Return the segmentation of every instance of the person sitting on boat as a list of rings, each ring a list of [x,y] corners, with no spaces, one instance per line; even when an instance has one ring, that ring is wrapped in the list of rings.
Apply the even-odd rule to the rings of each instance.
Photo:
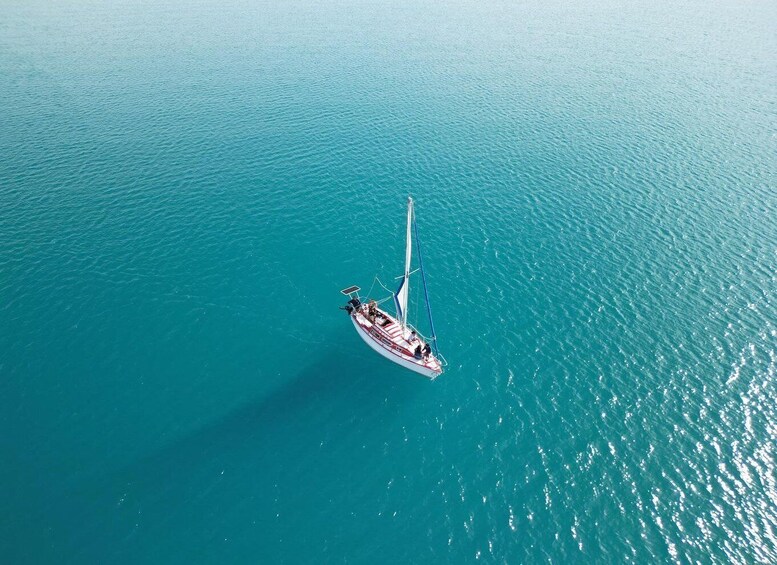
[[[417,340],[417,335],[416,330],[412,330],[408,341],[411,344]]]
[[[417,359],[421,359],[423,354],[421,345],[419,343],[415,349],[414,353],[414,357]]]
[[[423,349],[423,357],[426,361],[431,354],[431,348],[429,344],[426,344]]]
[[[378,313],[377,306],[377,302],[376,304],[375,300],[371,300],[368,304],[368,317],[373,324]]]

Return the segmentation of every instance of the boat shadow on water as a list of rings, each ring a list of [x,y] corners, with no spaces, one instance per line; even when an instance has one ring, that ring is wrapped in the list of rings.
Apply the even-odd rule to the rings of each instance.
[[[237,408],[220,418],[158,449],[113,473],[96,477],[88,491],[78,494],[83,520],[92,523],[101,536],[85,539],[72,530],[74,524],[64,525],[74,535],[68,539],[77,558],[101,559],[119,547],[132,548],[134,539],[148,528],[158,530],[174,519],[192,519],[190,514],[202,511],[202,504],[215,504],[223,510],[250,502],[258,507],[267,507],[274,496],[295,490],[291,485],[316,479],[322,471],[338,475],[368,464],[369,454],[381,450],[386,433],[404,404],[428,384],[426,380],[399,370],[384,362],[371,363],[368,352],[347,356],[343,347],[339,347],[310,364],[278,389]]]
[[[292,437],[298,446],[319,447],[322,442],[335,442],[345,434],[352,433],[394,414],[399,404],[426,383],[381,362],[376,366],[360,355],[349,359],[340,351],[325,354],[277,389],[262,397],[249,402],[211,423],[161,448],[127,468],[122,474],[135,478],[154,476],[163,479],[165,474],[178,474],[182,470],[200,466],[204,467],[236,461],[235,456],[243,449],[253,452],[281,447],[284,439]]]

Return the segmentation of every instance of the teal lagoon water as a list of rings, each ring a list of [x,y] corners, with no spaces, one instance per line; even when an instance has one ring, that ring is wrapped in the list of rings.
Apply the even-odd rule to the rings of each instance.
[[[448,5],[412,2],[57,2],[2,2],[0,35],[0,561],[6,563],[433,563],[777,561],[777,43],[774,2],[458,2]],[[450,370],[432,384],[379,358],[361,342],[341,310],[340,287],[394,277],[402,270],[404,200],[415,196],[437,330]]]

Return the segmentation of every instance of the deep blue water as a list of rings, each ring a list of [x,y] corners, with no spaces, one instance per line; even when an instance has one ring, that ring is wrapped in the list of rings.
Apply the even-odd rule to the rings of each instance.
[[[435,563],[777,561],[777,43],[775,2],[453,2],[128,2],[5,0],[0,5],[0,557],[2,563]],[[404,201],[415,196],[437,332],[450,370],[432,384],[383,360],[362,344],[341,310],[340,287],[392,280],[402,269]]]

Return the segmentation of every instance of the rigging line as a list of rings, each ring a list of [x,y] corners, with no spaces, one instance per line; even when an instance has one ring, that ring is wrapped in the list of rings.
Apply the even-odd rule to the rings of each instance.
[[[375,276],[369,292],[367,293],[367,297],[369,300],[373,287],[376,282],[385,290],[390,293],[390,296],[377,300],[375,301],[378,305],[383,303],[393,298],[393,293],[387,288],[383,284],[377,276]]]
[[[376,281],[377,279],[377,275],[373,280],[372,284],[366,295],[368,298],[370,297]]]
[[[375,279],[381,286],[382,288],[388,292],[393,296],[394,295],[394,291],[386,287],[378,277],[376,275]]]
[[[421,276],[423,284],[424,290],[425,301],[430,324],[431,336],[434,349],[435,355],[439,355],[436,333],[434,327],[431,309],[428,294],[428,290],[422,258],[420,239],[418,233],[417,223],[414,216],[413,221],[413,225],[415,233],[416,244],[418,252],[419,262],[419,269],[421,272]]]
[[[417,321],[419,319],[418,314],[418,312],[420,305],[421,300],[420,299],[415,300],[414,303],[415,308],[414,309],[413,320]]]
[[[415,269],[415,270],[409,272],[408,275],[409,276],[414,274],[419,271],[419,269]],[[403,279],[405,275],[401,275],[393,278],[395,278],[395,280]]]

